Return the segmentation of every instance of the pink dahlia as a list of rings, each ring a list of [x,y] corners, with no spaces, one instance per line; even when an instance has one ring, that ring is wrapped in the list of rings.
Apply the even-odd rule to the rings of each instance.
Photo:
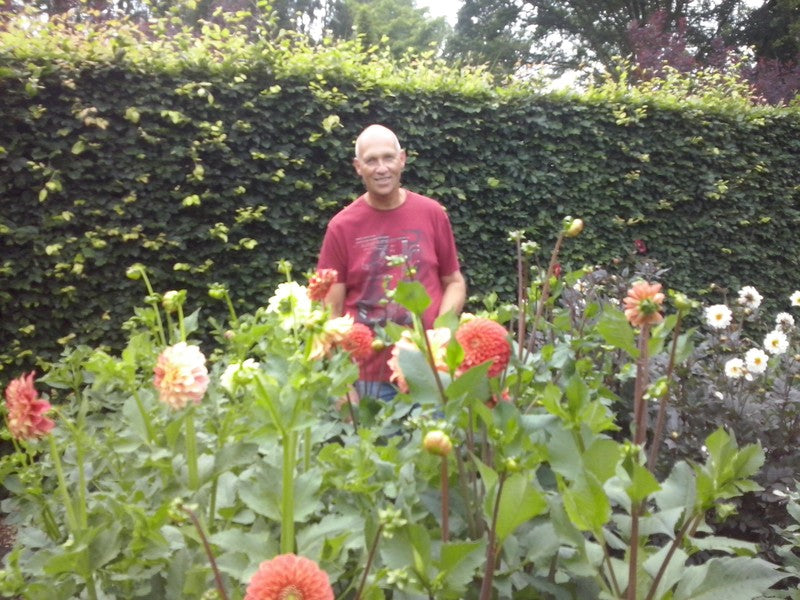
[[[460,368],[463,372],[487,361],[493,362],[487,374],[491,377],[499,375],[506,367],[510,359],[511,349],[507,330],[500,324],[487,318],[477,317],[464,322],[459,328],[454,335],[464,351],[464,359]]]
[[[189,401],[199,404],[209,384],[208,372],[205,366],[205,357],[197,346],[191,346],[182,341],[172,346],[166,348],[159,356],[154,371],[154,386],[158,390],[160,400],[175,410],[183,409]]]
[[[54,427],[55,423],[44,415],[53,408],[48,401],[39,398],[33,382],[36,373],[32,371],[26,375],[22,375],[10,382],[5,391],[6,407],[8,414],[8,428],[13,437],[19,440],[25,440],[43,437],[49,433]]]
[[[261,563],[257,572],[252,576],[246,591],[245,600],[334,600],[334,595],[327,574],[319,568],[317,564],[309,559],[292,554],[283,554],[272,559]]]
[[[665,296],[661,291],[662,285],[657,283],[651,284],[645,281],[637,281],[629,290],[623,301],[625,315],[632,326],[639,327],[646,324],[658,324],[664,319],[660,312]]]
[[[318,269],[309,279],[307,289],[309,298],[313,301],[322,302],[325,298],[330,288],[336,281],[338,274],[335,269]]]
[[[374,339],[374,333],[368,326],[362,323],[354,323],[351,329],[341,341],[340,345],[343,350],[348,351],[356,362],[360,363],[370,357],[373,353],[372,343]]]

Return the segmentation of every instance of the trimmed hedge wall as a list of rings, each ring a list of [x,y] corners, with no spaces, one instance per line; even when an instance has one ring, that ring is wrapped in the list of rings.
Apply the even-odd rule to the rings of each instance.
[[[780,304],[800,285],[797,228],[800,216],[800,110],[748,106],[721,96],[706,102],[604,88],[581,95],[547,94],[525,86],[494,87],[478,73],[452,71],[434,63],[390,63],[386,57],[344,46],[309,49],[297,43],[256,43],[221,28],[207,29],[203,38],[180,35],[149,42],[123,25],[92,33],[52,23],[39,32],[12,28],[0,35],[0,364],[2,380],[39,361],[52,360],[66,343],[119,344],[120,326],[143,300],[141,282],[126,280],[125,269],[137,261],[147,266],[157,290],[188,288],[191,306],[203,306],[203,316],[224,315],[224,308],[206,297],[210,282],[228,283],[242,311],[264,303],[279,279],[274,263],[288,257],[299,272],[312,268],[327,219],[362,191],[351,165],[354,137],[367,124],[378,121],[395,129],[409,153],[405,184],[442,201],[449,208],[471,293],[497,291],[512,298],[516,285],[508,230],[524,229],[548,251],[563,216],[579,215],[588,223],[584,234],[565,248],[565,265],[604,264],[631,251],[634,239],[644,239],[651,256],[670,268],[665,283],[698,294],[713,281],[732,290],[749,283]]]

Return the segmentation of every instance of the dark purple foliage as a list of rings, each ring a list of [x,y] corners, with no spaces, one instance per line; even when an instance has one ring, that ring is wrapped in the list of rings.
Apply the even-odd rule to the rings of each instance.
[[[634,54],[634,75],[642,81],[663,76],[665,67],[670,67],[684,74],[698,68],[709,67],[726,71],[729,65],[740,63],[741,55],[734,49],[725,46],[721,39],[715,41],[709,54],[701,59],[687,49],[687,24],[685,18],[678,18],[675,29],[669,30],[669,17],[667,11],[659,10],[652,14],[643,25],[637,21],[631,22],[628,32],[629,42]],[[739,69],[738,75],[752,86],[754,102],[777,104],[789,102],[800,92],[800,55],[794,61],[782,62],[776,59],[759,58]]]

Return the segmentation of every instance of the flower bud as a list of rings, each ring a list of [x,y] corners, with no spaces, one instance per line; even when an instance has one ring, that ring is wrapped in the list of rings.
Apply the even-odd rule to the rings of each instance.
[[[431,430],[425,436],[423,442],[423,446],[426,451],[432,454],[444,457],[448,455],[452,449],[452,442],[447,434],[440,430]]]
[[[178,291],[174,290],[171,290],[164,293],[162,300],[162,305],[167,312],[176,312],[182,304],[185,297],[185,290]]]
[[[227,294],[227,290],[223,284],[213,283],[209,288],[208,293],[211,298],[217,300],[223,300]]]
[[[377,352],[381,351],[382,350],[386,347],[386,345],[384,341],[380,339],[374,339],[371,344],[372,349]]]
[[[126,269],[126,277],[132,280],[140,280],[145,270],[143,265],[139,263],[135,263]]]
[[[565,231],[565,236],[572,238],[577,237],[582,231],[584,227],[584,223],[582,219],[573,219],[570,217],[564,218]]]
[[[503,462],[503,467],[507,473],[514,473],[519,471],[520,467],[516,460],[511,457],[506,457]]]

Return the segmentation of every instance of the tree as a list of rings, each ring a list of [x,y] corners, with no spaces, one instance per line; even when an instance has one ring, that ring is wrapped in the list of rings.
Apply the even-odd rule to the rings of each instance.
[[[513,68],[513,60],[545,64],[559,72],[593,63],[609,69],[619,56],[628,56],[633,52],[629,42],[628,30],[632,22],[644,23],[650,15],[663,10],[667,28],[672,29],[684,22],[687,44],[697,49],[701,55],[711,52],[713,41],[720,37],[726,41],[734,37],[753,11],[744,0],[465,0],[455,30],[455,38],[449,46],[450,56],[472,63],[496,64],[506,69]],[[504,48],[504,53],[497,53],[498,44]]]
[[[774,104],[791,101],[800,91],[800,52],[792,44],[791,35],[784,38],[777,37],[766,40],[765,46],[753,46],[756,52],[756,60],[747,60],[736,47],[726,46],[720,37],[712,43],[712,51],[704,57],[690,51],[685,22],[680,20],[676,29],[669,30],[666,17],[663,11],[658,11],[643,24],[633,23],[629,31],[629,40],[633,50],[634,76],[641,80],[662,77],[667,68],[682,73],[688,73],[701,68],[711,68],[719,72],[733,77],[750,85],[755,100]],[[781,61],[777,55],[791,59]],[[782,27],[790,31],[785,22]]]
[[[441,48],[450,29],[444,18],[431,18],[427,10],[416,7],[414,0],[340,0],[337,4],[325,26],[335,39],[353,39],[360,37],[366,45],[387,45],[393,55],[398,57],[410,51],[417,52]]]

